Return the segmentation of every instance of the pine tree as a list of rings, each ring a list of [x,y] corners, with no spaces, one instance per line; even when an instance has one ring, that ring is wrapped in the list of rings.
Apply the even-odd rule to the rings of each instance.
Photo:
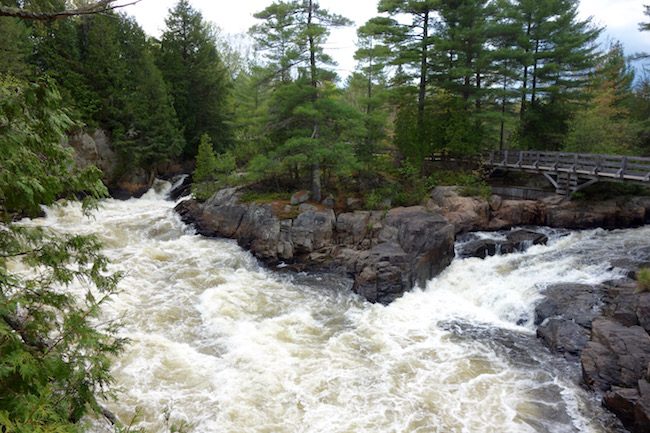
[[[333,14],[323,8],[314,0],[294,0],[287,2],[275,2],[257,15],[273,21],[280,20],[278,14],[293,15],[291,33],[284,36],[291,44],[285,51],[285,60],[277,60],[278,52],[271,43],[259,45],[268,59],[281,69],[283,64],[294,64],[298,69],[298,78],[293,82],[283,84],[276,88],[276,108],[270,114],[270,121],[276,131],[271,133],[277,146],[272,158],[281,161],[279,165],[288,166],[296,179],[299,173],[309,166],[312,199],[320,200],[322,193],[322,164],[327,164],[326,171],[334,172],[330,166],[336,152],[341,156],[340,161],[345,162],[353,153],[349,145],[341,142],[347,131],[340,125],[358,120],[331,83],[335,75],[325,69],[334,62],[324,53],[323,46],[328,37],[331,28],[349,25],[350,21],[339,15]],[[256,38],[265,38],[258,31],[264,27],[252,28]],[[258,167],[267,166],[259,159],[254,163]],[[341,120],[336,116],[349,116]],[[282,131],[278,130],[277,125],[282,125]]]
[[[201,13],[192,8],[187,0],[181,0],[169,12],[166,22],[166,28],[162,35],[157,62],[172,96],[173,104],[184,132],[186,144],[183,154],[186,158],[192,158],[196,153],[200,138],[204,134],[208,134],[217,150],[224,150],[231,145],[232,139],[229,123],[229,95],[230,85],[228,73],[217,50],[214,33],[210,27],[203,19]]]
[[[516,0],[515,6],[518,13],[521,32],[521,48],[524,52],[522,68],[521,103],[520,111],[522,119],[518,136],[520,146],[529,148],[558,150],[567,131],[570,114],[576,109],[575,103],[584,97],[584,91],[598,56],[596,40],[602,29],[594,27],[589,20],[584,21],[578,20],[578,0]]]
[[[411,22],[407,24],[402,24],[394,18],[375,18],[375,24],[380,24],[379,32],[390,45],[394,56],[392,64],[404,66],[403,71],[409,74],[418,81],[417,96],[417,115],[416,120],[417,144],[423,148],[427,148],[426,119],[425,113],[427,93],[430,87],[429,74],[429,67],[433,54],[432,47],[435,15],[440,2],[436,0],[380,0],[378,4],[378,12],[387,13],[392,17],[403,15],[407,16]]]

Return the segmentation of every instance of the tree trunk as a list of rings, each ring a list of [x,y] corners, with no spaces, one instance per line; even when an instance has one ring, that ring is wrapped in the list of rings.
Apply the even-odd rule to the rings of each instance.
[[[427,76],[428,44],[429,11],[428,10],[424,12],[423,21],[423,27],[421,51],[421,63],[419,89],[418,100],[418,115],[417,122],[419,146],[424,147],[424,139],[425,101],[426,96]]]
[[[539,46],[539,38],[535,42],[535,53],[533,66],[532,81],[531,106],[535,104],[536,97],[537,79],[538,60]]]
[[[308,7],[308,21],[307,23],[309,36],[308,36],[310,55],[310,72],[311,84],[313,88],[312,102],[315,104],[318,98],[318,86],[316,62],[315,43],[311,28],[313,20],[313,12],[314,8],[313,4],[313,0],[309,0]],[[320,202],[322,194],[321,175],[320,163],[317,161],[312,164],[311,171],[312,176],[311,191],[312,200]],[[318,121],[314,119],[313,129],[311,138],[315,140],[318,139],[319,133],[319,128]]]
[[[520,114],[522,118],[526,110],[527,94],[528,69],[527,64],[524,64],[524,72],[522,86],[521,105]],[[528,16],[527,30],[526,34],[529,41],[532,25],[531,21],[532,17]],[[527,55],[530,51],[528,46],[525,51]]]

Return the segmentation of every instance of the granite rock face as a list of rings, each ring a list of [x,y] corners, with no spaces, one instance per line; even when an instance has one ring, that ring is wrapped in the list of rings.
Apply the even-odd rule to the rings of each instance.
[[[479,197],[462,197],[459,187],[437,187],[432,192],[427,206],[439,213],[456,226],[457,233],[480,231],[501,230],[521,226],[545,226],[558,228],[575,229],[603,228],[610,229],[635,227],[650,221],[650,198],[640,197],[632,199],[613,199],[600,202],[588,202],[572,201],[562,196],[553,196],[539,200],[507,200],[495,195],[487,199]]]
[[[296,217],[283,219],[281,210],[290,205],[282,203],[257,204],[240,202],[238,189],[232,188],[220,191],[202,205],[193,200],[183,201],[175,208],[184,221],[193,224],[199,233],[209,236],[218,236],[236,239],[241,246],[250,250],[256,257],[270,265],[286,262],[298,270],[342,270],[353,277],[355,291],[370,301],[387,304],[415,286],[424,284],[447,267],[454,258],[455,229],[445,218],[422,207],[398,208],[385,212],[372,212],[356,211],[336,215],[333,210],[322,205],[302,203]]]

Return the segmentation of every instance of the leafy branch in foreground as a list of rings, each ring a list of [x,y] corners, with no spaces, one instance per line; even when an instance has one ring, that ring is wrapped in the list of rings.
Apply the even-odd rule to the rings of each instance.
[[[11,223],[16,214],[31,215],[42,205],[52,205],[58,198],[84,196],[87,210],[107,193],[100,179],[101,173],[95,168],[75,170],[71,150],[62,145],[62,138],[73,123],[61,105],[61,98],[55,84],[48,79],[30,83],[0,75],[0,209],[0,431],[16,433],[78,433],[84,430],[80,419],[86,414],[107,415],[107,411],[100,407],[98,399],[109,396],[111,358],[120,353],[126,341],[117,335],[118,323],[111,321],[99,324],[100,309],[115,292],[120,275],[108,272],[108,259],[101,254],[99,241],[91,236],[60,235],[49,229]]]

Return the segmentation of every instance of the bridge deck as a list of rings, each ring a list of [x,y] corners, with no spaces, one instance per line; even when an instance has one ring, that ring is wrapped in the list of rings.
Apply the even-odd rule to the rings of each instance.
[[[526,171],[558,173],[566,173],[589,177],[596,177],[617,180],[626,180],[638,182],[650,182],[650,158],[645,157],[568,153],[557,152],[517,151],[496,151],[491,154],[488,164],[494,167]]]
[[[609,180],[650,183],[650,158],[646,157],[570,153],[560,152],[522,151],[496,151],[491,153],[488,165],[497,168],[520,171],[540,173],[545,175],[555,186],[558,193],[569,194],[600,180]]]

